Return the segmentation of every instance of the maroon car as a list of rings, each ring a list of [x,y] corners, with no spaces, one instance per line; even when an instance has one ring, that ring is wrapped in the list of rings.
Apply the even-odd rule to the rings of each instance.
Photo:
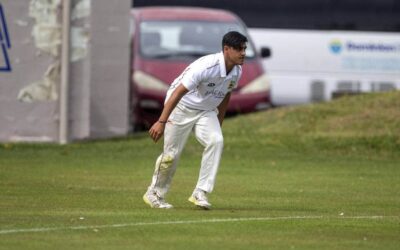
[[[254,51],[254,46],[243,22],[233,13],[223,10],[187,7],[145,7],[132,9],[132,63],[131,94],[132,122],[133,128],[142,127],[148,127],[157,120],[162,110],[166,92],[173,80],[192,62],[198,58],[205,55],[222,51],[222,36],[229,31],[238,31],[246,35],[249,40],[246,58],[243,68],[243,73],[237,89],[233,90],[228,109],[226,114],[245,113],[267,108],[270,104],[270,90],[269,81],[262,68],[259,55]]]

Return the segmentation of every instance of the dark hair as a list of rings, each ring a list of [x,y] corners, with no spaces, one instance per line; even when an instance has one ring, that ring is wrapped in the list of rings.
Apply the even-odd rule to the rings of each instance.
[[[249,41],[248,40],[247,37],[236,31],[230,31],[223,36],[222,43],[222,50],[225,45],[228,46],[232,47],[237,50],[241,50],[244,42],[245,43]]]

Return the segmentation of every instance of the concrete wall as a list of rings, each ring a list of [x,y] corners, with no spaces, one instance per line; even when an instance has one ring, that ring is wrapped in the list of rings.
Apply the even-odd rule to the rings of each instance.
[[[63,4],[61,0],[5,0],[0,3],[0,141],[48,141],[55,142],[59,140],[60,79],[61,59],[61,32]],[[131,0],[110,1],[106,0],[72,0],[71,33],[71,53],[68,115],[69,119],[68,126],[69,140],[118,136],[127,134],[129,127],[129,77],[130,49],[129,24]]]
[[[95,0],[91,0],[96,2],[92,9],[93,13],[91,23],[92,30],[91,47],[91,101],[90,105],[91,115],[91,135],[95,137],[102,137],[111,134],[125,134],[128,128],[129,118],[128,114],[129,106],[130,54],[130,14],[131,0],[124,0],[112,1],[102,0],[100,4]]]

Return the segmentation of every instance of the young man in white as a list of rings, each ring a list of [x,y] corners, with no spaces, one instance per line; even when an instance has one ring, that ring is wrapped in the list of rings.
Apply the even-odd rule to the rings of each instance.
[[[223,138],[221,127],[229,101],[232,89],[236,88],[242,72],[241,66],[244,62],[247,38],[238,32],[232,31],[224,35],[222,42],[222,52],[205,56],[190,64],[171,85],[167,93],[163,111],[157,122],[148,130],[151,137],[156,143],[164,135],[164,150],[157,160],[151,184],[143,197],[144,201],[153,208],[173,208],[171,204],[167,203],[164,198],[170,186],[181,153],[191,131],[193,131],[197,139],[205,148],[203,153],[198,181],[193,193],[188,200],[201,208],[208,209],[212,206],[208,201],[207,196],[213,189],[223,148]]]

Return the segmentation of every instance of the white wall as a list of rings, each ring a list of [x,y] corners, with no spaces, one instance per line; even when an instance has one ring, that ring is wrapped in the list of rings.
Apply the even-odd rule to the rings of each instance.
[[[4,0],[1,5],[7,25],[0,23],[0,141],[58,141],[59,127],[60,80],[62,5],[62,0],[28,0],[24,1]],[[70,81],[68,124],[69,140],[125,135],[129,129],[129,74],[130,52],[129,24],[131,0],[110,1],[106,0],[72,0]],[[11,66],[11,70],[5,70],[6,52]],[[5,28],[7,26],[10,47],[7,42]]]

